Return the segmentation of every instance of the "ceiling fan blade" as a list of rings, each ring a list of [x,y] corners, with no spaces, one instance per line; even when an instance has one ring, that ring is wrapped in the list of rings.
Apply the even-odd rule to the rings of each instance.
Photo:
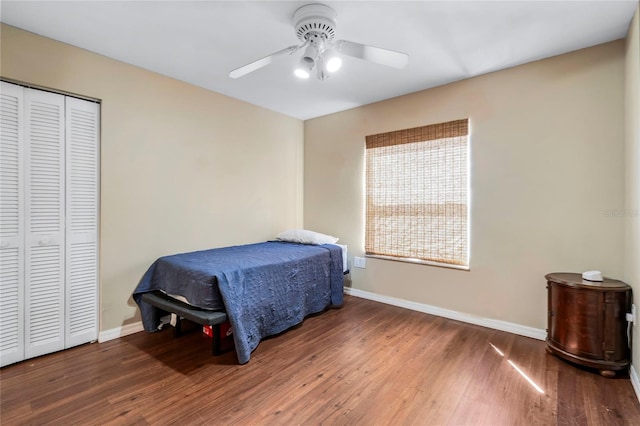
[[[277,58],[285,54],[291,54],[297,51],[301,46],[290,46],[286,48],[269,55],[265,57],[238,68],[231,71],[229,74],[230,77],[236,79],[262,68],[270,64]]]
[[[409,57],[406,53],[399,52],[381,48],[343,40],[340,40],[335,43],[335,47],[337,51],[346,55],[384,65],[399,69],[403,68],[407,65]]]

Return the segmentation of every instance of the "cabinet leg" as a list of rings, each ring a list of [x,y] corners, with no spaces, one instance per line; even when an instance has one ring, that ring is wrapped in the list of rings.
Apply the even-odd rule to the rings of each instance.
[[[612,370],[599,370],[600,373],[603,377],[612,378],[616,376],[616,372]]]

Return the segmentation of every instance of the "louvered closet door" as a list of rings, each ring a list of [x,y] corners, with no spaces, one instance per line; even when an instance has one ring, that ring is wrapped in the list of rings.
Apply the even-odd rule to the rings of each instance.
[[[98,279],[97,251],[98,235],[98,146],[99,124],[99,104],[68,97],[66,101],[66,160],[67,164],[66,221],[67,225],[66,248],[66,348],[98,339],[98,313],[97,309]]]
[[[25,89],[26,109],[25,113],[26,171],[26,195],[25,199],[26,213],[26,255],[25,272],[26,284],[25,305],[25,357],[29,358],[59,350],[64,348],[64,189],[65,185],[64,166],[64,96],[36,90]]]
[[[2,81],[0,88],[0,367],[24,359],[24,244],[24,213],[22,172],[23,162],[23,88]]]

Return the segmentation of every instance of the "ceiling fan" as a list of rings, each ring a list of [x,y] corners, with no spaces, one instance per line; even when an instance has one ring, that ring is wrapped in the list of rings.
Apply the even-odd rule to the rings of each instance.
[[[290,55],[304,48],[304,52],[294,72],[297,77],[304,79],[309,78],[315,67],[317,79],[323,80],[341,67],[342,61],[340,56],[345,55],[400,69],[408,63],[408,54],[344,40],[335,41],[337,13],[327,5],[321,4],[310,4],[301,7],[294,12],[293,19],[296,35],[303,42],[300,46],[293,45],[233,70],[229,74],[231,78],[239,78],[264,67],[270,64],[279,57],[286,55]]]

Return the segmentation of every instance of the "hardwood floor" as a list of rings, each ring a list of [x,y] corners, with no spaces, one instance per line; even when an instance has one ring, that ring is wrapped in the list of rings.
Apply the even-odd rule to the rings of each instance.
[[[2,425],[26,424],[89,425],[118,424],[188,425],[249,424],[462,425],[640,425],[640,406],[628,378],[606,379],[592,371],[578,368],[546,353],[544,342],[352,297],[346,296],[344,307],[307,318],[302,325],[262,342],[247,365],[238,365],[233,351],[212,358],[209,338],[196,331],[175,339],[169,329],[155,334],[139,333],[109,342],[91,344],[9,366],[0,370],[1,418]],[[517,372],[512,363],[529,376],[542,393]]]

